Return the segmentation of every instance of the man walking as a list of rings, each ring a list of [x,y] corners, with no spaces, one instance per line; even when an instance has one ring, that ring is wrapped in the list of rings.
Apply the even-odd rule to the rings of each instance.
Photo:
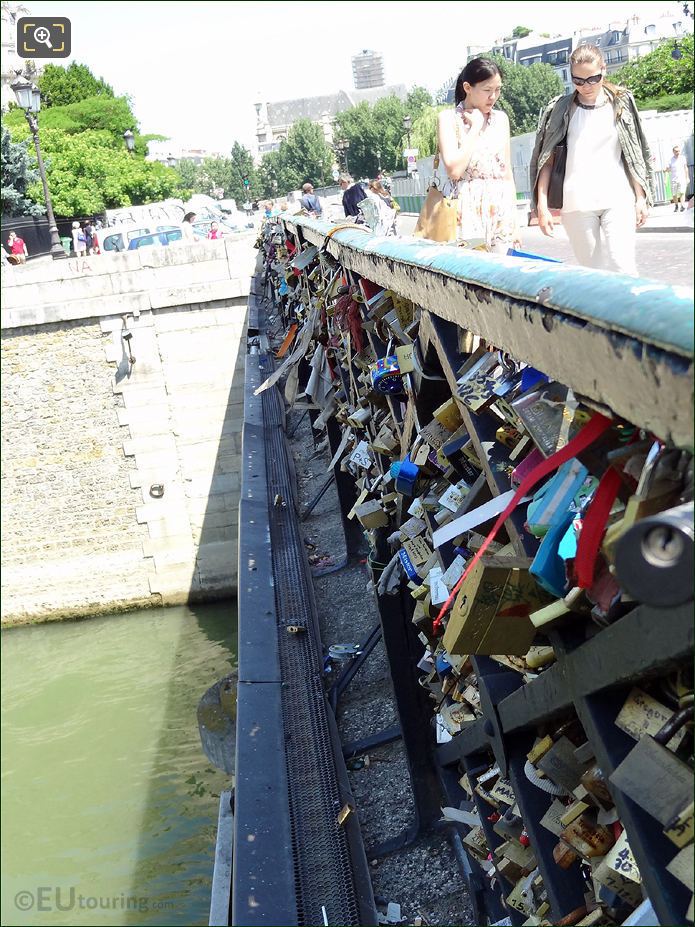
[[[361,182],[355,183],[349,174],[344,173],[340,175],[339,180],[340,189],[344,191],[342,201],[343,209],[346,217],[360,218],[361,215],[357,205],[368,196]]]
[[[302,190],[303,194],[301,198],[301,205],[308,213],[312,217],[317,218],[321,218],[322,214],[322,208],[319,198],[314,192],[313,186],[309,181],[303,185]]]
[[[684,201],[689,181],[689,176],[688,165],[679,145],[673,147],[673,156],[670,161],[669,168],[671,181],[672,201],[674,204],[674,212],[685,211]]]

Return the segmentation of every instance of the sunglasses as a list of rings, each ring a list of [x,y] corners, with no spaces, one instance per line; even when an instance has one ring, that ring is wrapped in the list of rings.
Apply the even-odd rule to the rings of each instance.
[[[572,81],[575,85],[582,86],[586,84],[596,84],[600,82],[603,77],[603,73],[598,74],[594,75],[587,78],[583,78],[572,75],[571,76]]]

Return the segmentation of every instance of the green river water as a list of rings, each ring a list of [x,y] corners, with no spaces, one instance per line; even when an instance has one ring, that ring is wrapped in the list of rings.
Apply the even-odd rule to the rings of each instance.
[[[229,778],[208,763],[200,744],[195,710],[203,693],[236,664],[237,614],[234,602],[211,605],[150,610],[81,621],[12,629],[2,633],[2,925],[207,925],[220,790],[229,786]]]

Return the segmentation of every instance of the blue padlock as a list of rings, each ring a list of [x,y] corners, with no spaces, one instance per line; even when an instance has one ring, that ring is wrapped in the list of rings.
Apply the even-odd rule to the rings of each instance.
[[[403,393],[403,386],[401,373],[398,358],[394,355],[389,355],[380,359],[370,368],[372,384],[373,389],[377,392],[385,394]]]
[[[395,479],[396,490],[403,495],[414,496],[415,484],[419,474],[419,468],[407,456],[401,461],[396,461],[391,464],[390,469],[391,476]]]

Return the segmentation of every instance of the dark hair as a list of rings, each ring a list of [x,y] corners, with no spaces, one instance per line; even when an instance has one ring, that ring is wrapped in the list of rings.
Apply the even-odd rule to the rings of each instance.
[[[466,94],[462,85],[466,82],[473,86],[496,75],[500,75],[500,71],[497,65],[489,59],[485,58],[476,58],[469,61],[460,74],[456,82],[455,89],[455,104],[457,105],[465,99]]]
[[[189,212],[184,215],[183,221],[188,223],[192,222],[192,219],[196,216],[196,212]]]

